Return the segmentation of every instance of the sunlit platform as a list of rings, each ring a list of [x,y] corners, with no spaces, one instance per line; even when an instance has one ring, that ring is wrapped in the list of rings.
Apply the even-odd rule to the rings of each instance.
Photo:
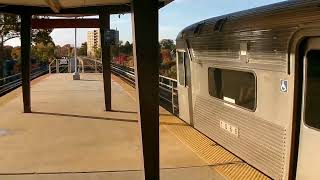
[[[0,98],[0,179],[18,179],[29,180],[57,179],[62,180],[74,178],[78,180],[88,179],[93,180],[104,179],[113,180],[132,179],[143,180],[142,152],[139,125],[137,119],[137,115],[135,95],[135,90],[117,77],[112,76],[112,112],[104,112],[104,102],[102,74],[81,74],[81,81],[72,81],[72,74],[54,74],[42,77],[32,82],[32,114],[22,114],[22,102],[21,89],[16,90]],[[268,178],[214,142],[163,109],[160,109],[160,153],[161,179],[175,180],[180,179],[188,180],[227,179],[268,179]]]

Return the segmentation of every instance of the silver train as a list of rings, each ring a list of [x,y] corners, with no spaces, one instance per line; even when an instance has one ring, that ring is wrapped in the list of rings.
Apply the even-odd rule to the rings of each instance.
[[[316,180],[320,179],[320,36],[320,0],[291,1],[293,0],[205,20],[190,26],[181,31],[177,38],[177,59],[179,102],[180,118],[188,123],[273,179],[285,179]]]

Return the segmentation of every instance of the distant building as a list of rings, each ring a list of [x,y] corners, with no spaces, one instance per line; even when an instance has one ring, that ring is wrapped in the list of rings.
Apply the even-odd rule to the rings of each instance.
[[[99,48],[101,48],[100,31],[98,30],[94,30],[92,31],[88,31],[87,36],[87,54],[88,56],[95,57],[95,50]],[[119,32],[120,31],[116,30],[114,32],[114,42],[117,43],[119,42]]]
[[[88,31],[87,36],[87,55],[93,57],[95,56],[95,50],[101,47],[100,35],[100,31],[98,30],[94,30],[92,31]]]

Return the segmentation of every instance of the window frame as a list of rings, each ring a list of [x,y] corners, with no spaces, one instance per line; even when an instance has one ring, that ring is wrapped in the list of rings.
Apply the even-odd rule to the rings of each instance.
[[[178,74],[179,80],[178,78],[178,83],[180,86],[187,87],[191,87],[191,78],[192,80],[191,75],[192,77],[191,70],[191,58],[189,52],[184,49],[178,49],[176,50],[177,54],[177,64],[178,67],[179,66],[179,53],[182,53],[183,55],[183,63],[184,79],[184,85],[180,84],[180,72],[179,67],[178,68],[177,66],[177,68],[178,72],[177,76]],[[187,78],[188,80],[187,75],[186,58],[187,56],[189,60],[190,81],[188,84]]]
[[[185,87],[190,88],[191,86],[192,77],[191,68],[191,57],[189,51],[185,50],[184,53],[184,66],[185,70],[184,68],[185,72]],[[186,57],[188,57],[189,65],[189,66],[187,69]],[[190,80],[188,77],[188,71],[189,72]]]
[[[185,50],[178,49],[176,50],[177,54],[177,66],[181,66],[179,64],[179,53],[182,53],[183,55],[183,60],[182,58],[183,63],[181,64],[183,64],[184,78],[184,82],[183,86],[181,83],[180,85],[180,69],[181,68],[177,67],[178,73],[178,79],[179,77],[178,82],[178,84],[181,86],[186,87],[186,74],[185,59]]]
[[[210,97],[222,102],[222,103],[226,103],[238,108],[251,112],[256,112],[257,108],[258,100],[258,89],[257,80],[257,76],[254,70],[247,69],[233,68],[228,68],[216,66],[209,66],[208,69],[207,78],[208,76],[208,93]],[[254,78],[255,90],[255,100],[253,109],[250,109],[239,105],[235,103],[232,103],[211,95],[210,93],[209,84],[210,83],[209,78],[209,73],[210,69],[215,69],[228,70],[241,72],[245,72],[253,74]]]
[[[305,126],[310,129],[314,130],[318,132],[320,131],[320,128],[317,128],[310,125],[306,123],[306,109],[307,97],[308,85],[307,81],[308,75],[308,53],[314,51],[320,51],[319,49],[311,49],[307,51],[304,58],[303,67],[303,98],[303,107],[301,117],[302,115],[304,126]]]

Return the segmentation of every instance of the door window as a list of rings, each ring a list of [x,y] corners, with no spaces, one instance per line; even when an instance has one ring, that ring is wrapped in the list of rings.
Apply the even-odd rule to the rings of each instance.
[[[320,51],[318,50],[312,50],[307,53],[306,70],[306,75],[305,79],[306,83],[306,90],[305,97],[306,95],[304,115],[305,117],[305,123],[309,126],[315,128],[320,129],[320,118],[319,114],[320,100]]]
[[[185,69],[184,56],[184,52],[178,52],[178,69],[179,83],[180,85],[185,86]]]
[[[178,52],[178,62],[179,80],[179,84],[183,86],[190,86],[191,84],[191,77],[190,60],[189,55],[185,52]]]
[[[186,86],[190,87],[191,83],[191,75],[190,60],[189,55],[185,52],[184,52],[185,70]]]

